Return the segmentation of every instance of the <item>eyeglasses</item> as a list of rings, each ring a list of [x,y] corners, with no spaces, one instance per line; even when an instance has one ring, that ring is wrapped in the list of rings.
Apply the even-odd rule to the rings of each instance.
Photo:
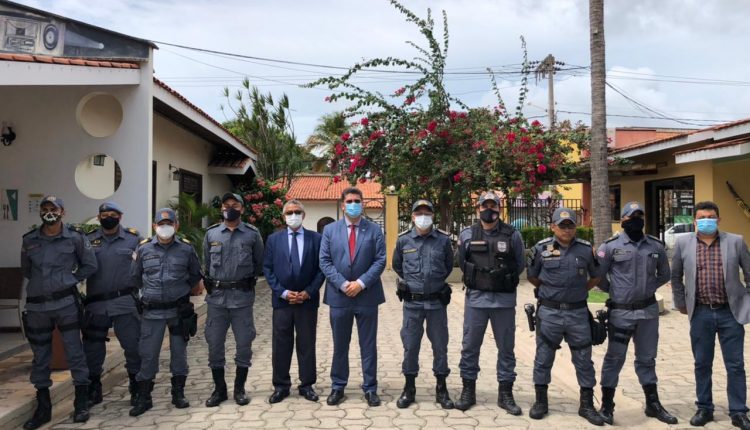
[[[558,228],[565,230],[574,230],[576,229],[576,225],[575,224],[563,223],[562,224],[558,224]]]
[[[292,214],[296,215],[300,215],[304,213],[302,210],[290,210],[283,213],[286,215],[292,215]]]
[[[345,203],[348,204],[354,203],[358,204],[361,203],[361,200],[357,199],[353,199],[351,200],[345,200]]]

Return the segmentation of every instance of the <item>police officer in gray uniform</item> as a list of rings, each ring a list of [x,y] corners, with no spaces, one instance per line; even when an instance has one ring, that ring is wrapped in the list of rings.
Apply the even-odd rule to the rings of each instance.
[[[659,400],[655,367],[658,341],[659,311],[654,294],[657,288],[669,281],[671,273],[665,248],[662,242],[655,237],[643,234],[644,220],[644,210],[638,202],[628,202],[622,209],[621,216],[623,231],[613,236],[600,246],[597,252],[602,276],[600,284],[601,289],[608,292],[610,297],[607,303],[609,311],[609,343],[602,367],[601,385],[602,389],[602,406],[600,412],[608,424],[613,424],[614,396],[620,373],[626,358],[628,345],[632,337],[635,349],[635,370],[644,391],[646,401],[645,414],[668,424],[675,424],[679,421],[664,409]]]
[[[596,384],[594,365],[591,359],[592,343],[590,316],[587,306],[588,290],[599,283],[595,257],[590,243],[576,237],[576,215],[570,209],[562,207],[554,210],[551,227],[554,236],[538,242],[531,250],[531,263],[527,271],[528,279],[535,287],[535,295],[538,300],[536,326],[536,353],[534,361],[533,379],[536,393],[536,400],[529,412],[531,419],[542,419],[548,412],[547,392],[556,352],[564,338],[570,349],[580,390],[580,404],[578,414],[593,425],[602,426],[604,421],[595,408],[593,402],[593,388]]]
[[[75,387],[74,411],[73,416],[75,422],[86,422],[89,417],[87,399],[88,395],[89,373],[80,337],[80,328],[82,309],[77,284],[91,276],[97,269],[97,261],[90,244],[81,230],[63,224],[64,208],[63,200],[54,196],[43,197],[40,206],[40,215],[43,225],[24,235],[21,254],[21,264],[24,277],[28,279],[26,303],[23,315],[23,324],[33,355],[30,379],[36,389],[37,407],[32,418],[24,423],[24,429],[36,429],[51,419],[51,404],[49,388],[52,384],[49,367],[52,354],[52,332],[55,326],[60,330],[67,360]]]
[[[450,301],[451,287],[445,281],[453,268],[453,249],[447,232],[433,228],[433,204],[427,200],[417,200],[412,207],[412,219],[415,227],[400,234],[393,254],[392,267],[399,277],[397,293],[400,300],[404,300],[401,334],[404,350],[402,369],[406,382],[402,393],[397,402],[398,408],[406,408],[414,402],[416,393],[415,380],[419,370],[418,358],[426,320],[427,335],[432,345],[433,353],[433,372],[437,379],[436,390],[436,400],[443,409],[451,409],[455,406],[447,391],[446,378],[450,372],[448,365],[447,348],[449,337],[447,318],[447,305]]]
[[[197,319],[190,301],[191,288],[200,289],[201,272],[199,259],[194,249],[186,240],[174,235],[179,226],[174,210],[167,208],[161,208],[156,213],[153,226],[156,234],[153,238],[142,241],[135,253],[131,271],[141,292],[143,311],[139,349],[141,360],[141,367],[136,377],[139,390],[135,406],[130,411],[131,416],[139,416],[153,407],[151,395],[159,365],[159,357],[165,331],[168,327],[170,338],[170,363],[172,404],[179,408],[186,408],[190,405],[183,394],[188,370],[186,351],[188,338],[195,333]]]
[[[86,235],[96,254],[99,270],[87,280],[83,334],[83,344],[87,359],[91,383],[89,387],[89,406],[102,403],[102,387],[101,382],[102,366],[106,356],[106,348],[105,343],[110,327],[114,326],[115,335],[124,351],[126,361],[125,365],[129,378],[129,389],[131,396],[131,406],[134,406],[137,392],[136,376],[141,362],[138,350],[140,331],[140,315],[138,311],[138,292],[135,286],[135,281],[130,274],[132,256],[142,238],[136,229],[123,227],[120,223],[123,211],[119,205],[113,202],[105,202],[99,206],[97,219],[102,227]]]
[[[254,226],[242,222],[240,218],[244,211],[243,200],[238,194],[227,193],[222,196],[222,213],[224,221],[209,227],[204,238],[203,248],[205,261],[206,287],[209,293],[206,299],[208,306],[205,334],[209,349],[209,365],[216,388],[205,403],[207,407],[215,407],[228,398],[227,387],[224,376],[225,368],[225,339],[230,324],[234,334],[236,345],[235,363],[237,367],[234,385],[234,399],[237,404],[244,405],[249,403],[244,387],[251,363],[252,353],[251,347],[256,335],[253,313],[256,279],[262,273],[263,263],[263,243],[260,233]]]
[[[491,324],[498,352],[496,371],[499,384],[498,405],[512,415],[519,415],[523,412],[515,403],[512,390],[516,376],[514,347],[515,339],[515,321],[516,291],[519,281],[519,276],[525,268],[525,249],[520,233],[500,219],[500,198],[491,191],[479,196],[477,211],[480,221],[462,231],[459,236],[458,258],[466,288],[462,350],[459,366],[463,384],[461,395],[455,406],[461,410],[467,410],[476,403],[476,381],[479,370],[479,355],[488,320]]]

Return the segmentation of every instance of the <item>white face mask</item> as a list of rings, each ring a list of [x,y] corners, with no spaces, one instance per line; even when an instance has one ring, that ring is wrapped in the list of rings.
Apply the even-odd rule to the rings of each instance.
[[[433,224],[433,220],[431,215],[417,215],[414,222],[417,228],[421,230],[425,230],[429,229],[432,225]]]
[[[162,239],[165,240],[171,239],[174,236],[175,232],[175,227],[171,225],[159,225],[161,226],[157,226],[156,231],[157,236]]]
[[[302,224],[303,220],[303,216],[300,214],[301,215],[294,214],[290,214],[292,215],[285,215],[286,224],[290,227],[290,228],[295,229],[299,228]]]

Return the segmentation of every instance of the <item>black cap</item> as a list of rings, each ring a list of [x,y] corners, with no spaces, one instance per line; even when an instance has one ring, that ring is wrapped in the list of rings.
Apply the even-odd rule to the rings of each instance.
[[[424,199],[420,199],[415,202],[412,206],[412,212],[414,212],[420,207],[426,207],[431,210],[430,211],[434,212],[434,207],[432,203],[428,200]]]
[[[233,199],[241,203],[243,202],[243,200],[239,194],[228,192],[222,196],[221,201],[223,204],[226,200]]]

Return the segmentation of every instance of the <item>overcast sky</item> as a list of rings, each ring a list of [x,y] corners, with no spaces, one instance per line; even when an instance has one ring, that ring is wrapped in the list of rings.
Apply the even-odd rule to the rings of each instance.
[[[635,105],[609,88],[607,94],[608,126],[646,126],[691,127],[750,117],[750,52],[746,25],[750,20],[750,3],[746,0],[605,0],[605,24],[608,81],[644,106],[681,122],[646,118],[660,115]],[[324,65],[347,67],[362,59],[389,56],[412,58],[417,51],[403,42],[410,40],[424,46],[422,35],[385,0],[277,0],[273,1],[247,0],[15,0],[21,3],[133,36],[159,41],[258,57]],[[438,18],[441,10],[447,11],[450,35],[447,69],[453,72],[481,71],[488,66],[500,70],[516,70],[522,58],[519,36],[525,36],[530,60],[540,60],[550,53],[569,67],[590,65],[587,0],[404,0],[403,4],[422,17],[429,7]],[[323,101],[329,90],[300,88],[296,86],[339,70],[222,57],[161,45],[155,54],[155,75],[220,121],[227,119],[219,107],[227,102],[221,94],[224,86],[237,89],[244,75],[264,91],[289,95],[298,142],[306,140],[321,115],[344,107]],[[590,97],[588,69],[561,72],[554,81],[558,118],[590,122]],[[486,74],[452,74],[447,78],[448,90],[471,107],[496,105]],[[403,74],[371,74],[359,81],[363,87],[389,93],[409,82]],[[524,109],[528,117],[546,116],[547,83],[531,80],[529,102]],[[498,75],[506,104],[515,105],[519,79],[514,75]],[[442,20],[437,18],[438,34],[442,34]]]

